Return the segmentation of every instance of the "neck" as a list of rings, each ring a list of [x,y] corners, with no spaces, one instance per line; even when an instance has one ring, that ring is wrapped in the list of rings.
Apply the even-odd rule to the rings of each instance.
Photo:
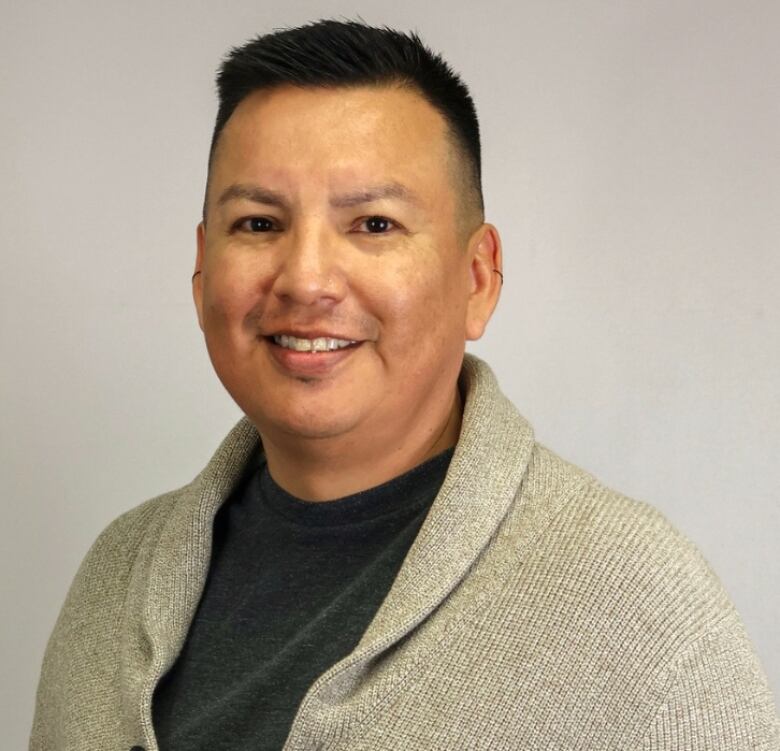
[[[457,386],[443,403],[410,424],[402,423],[394,425],[394,430],[379,430],[372,428],[367,435],[353,435],[324,440],[276,441],[273,437],[261,434],[270,474],[278,485],[295,497],[310,501],[326,501],[341,498],[377,486],[402,474],[456,444],[460,433],[462,413],[462,400]]]

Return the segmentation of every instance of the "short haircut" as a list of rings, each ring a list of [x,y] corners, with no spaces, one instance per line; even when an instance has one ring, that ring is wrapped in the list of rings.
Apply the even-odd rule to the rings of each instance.
[[[467,167],[459,173],[464,181],[463,192],[469,203],[482,215],[484,208],[481,184],[481,155],[479,129],[475,106],[466,85],[442,58],[427,47],[416,33],[405,33],[385,27],[375,27],[356,21],[321,20],[310,24],[258,36],[239,47],[233,48],[224,59],[217,74],[219,105],[209,153],[209,173],[219,137],[229,118],[242,100],[255,91],[290,85],[306,88],[333,88],[367,85],[399,85],[416,91],[443,116],[455,146]]]

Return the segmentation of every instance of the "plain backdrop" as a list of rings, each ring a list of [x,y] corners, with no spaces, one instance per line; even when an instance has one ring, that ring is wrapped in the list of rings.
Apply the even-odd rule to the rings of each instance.
[[[209,1],[141,2],[2,2],[0,81],[0,335],[2,546],[2,747],[25,747],[44,646],[79,562],[101,529],[124,510],[193,478],[240,414],[213,374],[191,304],[190,284],[209,139],[215,113],[214,71],[225,51],[257,33],[325,17],[345,17],[417,31],[460,72],[472,91],[482,120],[486,213],[504,237],[506,281],[501,302],[486,337],[470,349],[491,363],[504,390],[535,427],[538,440],[620,491],[656,505],[704,550],[744,618],[776,693],[780,687],[778,574],[780,415],[780,258],[780,6],[777,2],[655,1],[376,2]]]

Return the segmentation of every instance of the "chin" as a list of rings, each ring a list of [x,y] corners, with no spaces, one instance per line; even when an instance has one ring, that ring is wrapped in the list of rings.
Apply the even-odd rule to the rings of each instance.
[[[255,425],[259,426],[261,432],[274,432],[303,439],[323,439],[341,436],[350,432],[359,422],[358,416],[353,413],[349,414],[322,414],[313,409],[305,409],[296,414],[296,411],[288,411],[283,414],[272,414],[267,411],[253,410],[258,419],[253,418],[251,413],[247,412]]]

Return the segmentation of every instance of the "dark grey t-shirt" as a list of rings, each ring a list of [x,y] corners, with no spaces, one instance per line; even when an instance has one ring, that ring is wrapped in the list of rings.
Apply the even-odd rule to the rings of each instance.
[[[258,458],[215,518],[212,560],[204,592],[179,659],[157,687],[153,703],[153,722],[161,751],[278,751],[284,744],[300,701],[316,677],[353,650],[385,597],[445,477],[454,449],[450,449],[385,484],[341,499],[320,503],[306,502],[289,495],[273,481],[263,458]]]

